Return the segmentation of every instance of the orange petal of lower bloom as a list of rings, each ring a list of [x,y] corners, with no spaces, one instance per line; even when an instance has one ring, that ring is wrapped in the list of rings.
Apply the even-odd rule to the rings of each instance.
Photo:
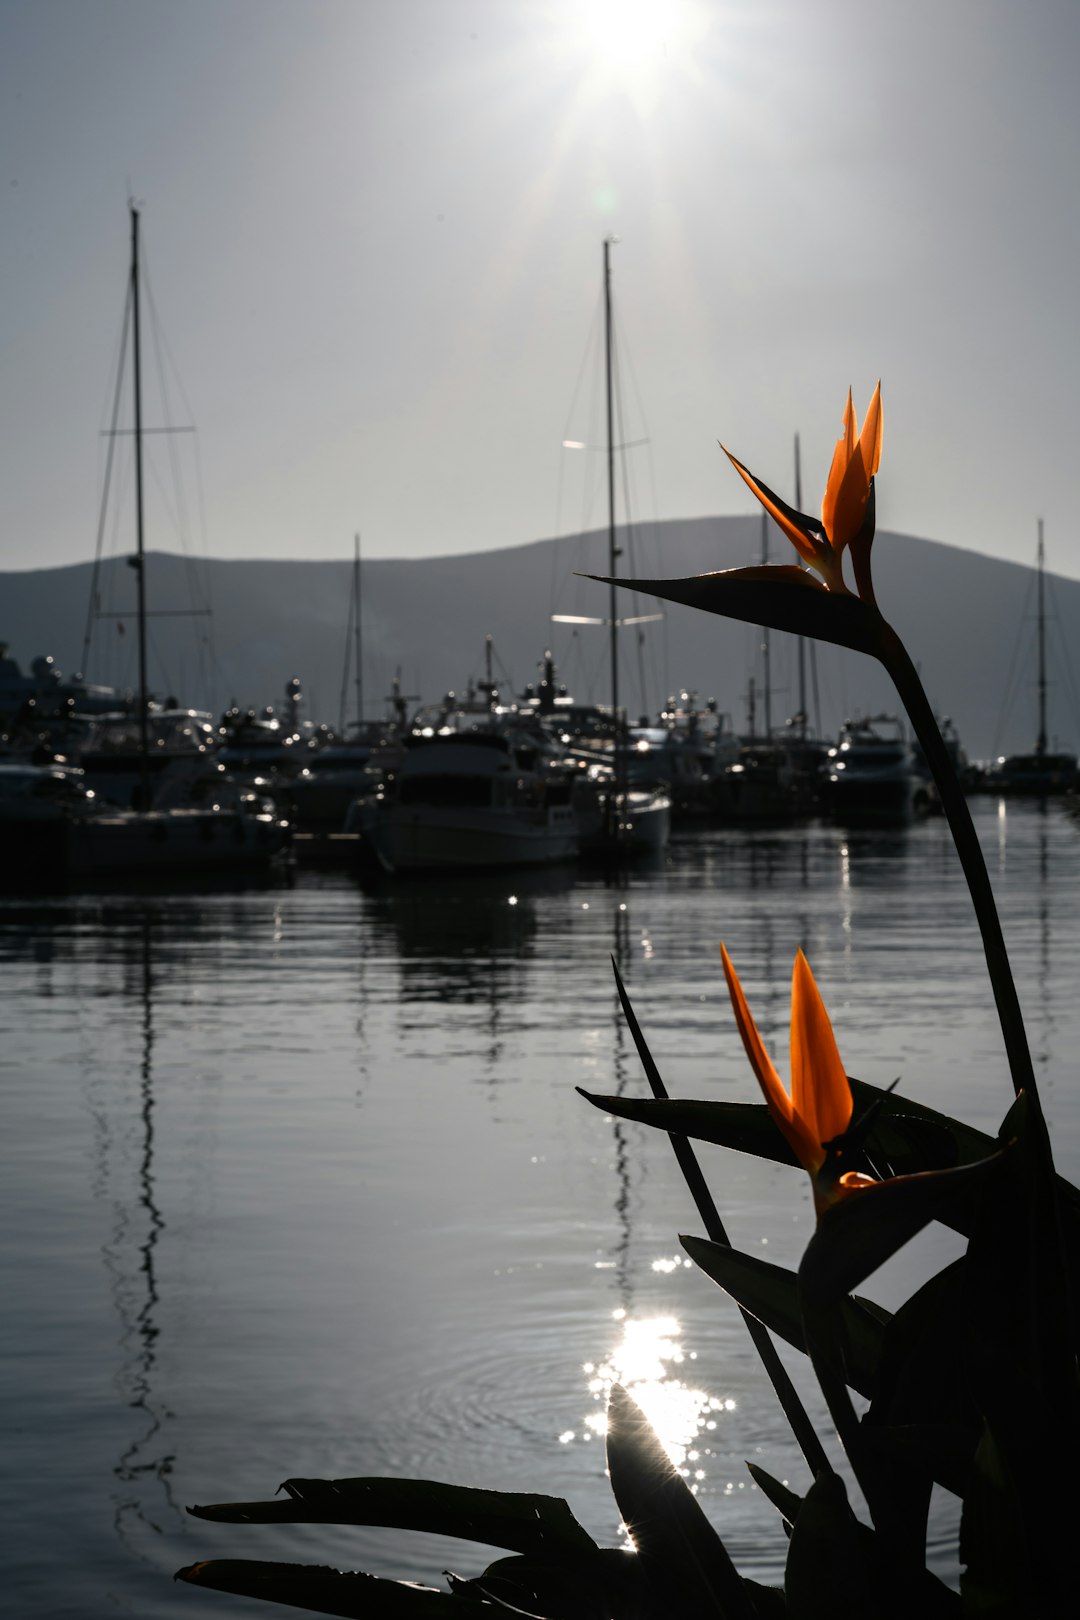
[[[850,1122],[853,1104],[850,1085],[839,1054],[831,1024],[805,955],[800,949],[797,953],[793,970],[791,1016],[791,1038],[792,1106],[818,1144],[829,1142],[846,1131]]]
[[[812,1173],[823,1163],[824,1155],[819,1139],[814,1139],[798,1116],[783,1084],[765,1049],[726,948],[722,943],[721,953],[725,976],[738,1028],[749,1060],[757,1078],[773,1119],[803,1166]]]

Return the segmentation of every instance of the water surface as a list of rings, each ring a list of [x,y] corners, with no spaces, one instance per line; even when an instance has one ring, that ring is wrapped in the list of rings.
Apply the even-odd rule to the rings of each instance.
[[[435,1538],[316,1526],[276,1532],[190,1520],[185,1503],[269,1498],[287,1476],[411,1475],[562,1495],[597,1540],[618,1545],[618,1517],[603,1470],[603,1395],[615,1375],[636,1387],[744,1573],[777,1579],[786,1549],[777,1516],[745,1472],[748,1458],[803,1490],[808,1482],[731,1301],[683,1259],[677,1233],[701,1229],[664,1138],[591,1109],[574,1091],[646,1092],[615,998],[609,958],[614,953],[673,1095],[755,1098],[719,974],[718,941],[725,939],[779,1067],[786,1072],[790,969],[797,944],[808,952],[851,1073],[900,1088],[994,1131],[1011,1098],[991,996],[957,862],[942,822],[850,835],[818,824],[790,831],[701,833],[675,841],[664,864],[619,883],[568,871],[362,890],[344,874],[306,873],[266,887],[0,903],[5,1167],[0,1244],[7,1306],[0,1329],[0,1387],[8,1446],[0,1504],[10,1535],[6,1577],[15,1612],[27,1617],[258,1613],[263,1607],[170,1584],[173,1570],[202,1556],[283,1557],[441,1583],[445,1567],[472,1574],[496,1554]],[[1080,1120],[1074,1056],[1079,1044],[1080,834],[1061,806],[974,804],[1005,925],[1061,1171],[1080,1179]],[[800,1173],[703,1148],[705,1169],[736,1244],[793,1265],[812,1228],[809,1196]],[[890,1305],[953,1251],[949,1235],[928,1232],[864,1290]],[[955,1514],[944,1498],[933,1519],[935,1567],[954,1570]],[[787,1357],[815,1417],[823,1410],[798,1356]]]

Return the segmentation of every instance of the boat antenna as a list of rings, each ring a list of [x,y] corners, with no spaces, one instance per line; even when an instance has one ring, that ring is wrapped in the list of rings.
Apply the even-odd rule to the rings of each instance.
[[[1040,516],[1038,524],[1037,565],[1037,636],[1038,658],[1038,709],[1039,725],[1035,753],[1040,759],[1045,756],[1047,749],[1046,718],[1046,703],[1047,689],[1045,651],[1044,554],[1043,520]]]

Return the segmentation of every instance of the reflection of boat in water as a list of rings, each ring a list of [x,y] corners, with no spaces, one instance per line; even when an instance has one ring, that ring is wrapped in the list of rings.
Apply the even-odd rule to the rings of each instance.
[[[572,771],[544,736],[493,715],[486,722],[461,714],[456,726],[446,726],[434,735],[409,737],[401,764],[374,799],[355,803],[347,827],[360,832],[365,845],[384,869],[393,872],[542,865],[572,859],[578,852],[578,819],[572,800],[575,785]]]
[[[1047,727],[1046,617],[1045,604],[1043,524],[1040,518],[1038,528],[1037,569],[1037,658],[1038,728],[1035,746],[1031,752],[999,757],[989,769],[986,786],[992,791],[1007,795],[1034,797],[1047,797],[1075,789],[1080,783],[1077,756],[1068,752],[1048,749]]]
[[[845,722],[837,745],[828,751],[822,790],[825,807],[838,821],[902,821],[911,817],[920,805],[919,793],[926,794],[917,772],[913,752],[906,738],[902,722],[896,717],[882,715],[865,720]]]

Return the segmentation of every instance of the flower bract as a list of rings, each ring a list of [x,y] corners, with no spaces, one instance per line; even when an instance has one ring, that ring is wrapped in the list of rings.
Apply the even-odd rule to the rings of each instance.
[[[875,525],[874,478],[880,462],[882,438],[882,412],[879,382],[876,388],[859,432],[850,389],[843,417],[843,432],[837,442],[822,503],[820,520],[795,510],[758,479],[725,447],[721,446],[744,481],[795,546],[799,554],[833,592],[846,592],[842,561],[845,550],[851,551],[858,594],[873,604],[874,599],[869,560]]]
[[[811,1179],[817,1213],[860,1187],[877,1185],[873,1178],[854,1171],[841,1172],[842,1148],[839,1141],[850,1128],[853,1104],[851,1088],[836,1045],[831,1023],[803,951],[798,950],[793,968],[791,1014],[791,1086],[790,1095],[767,1053],[725,946],[720,946],[726,980],[741,1038],[773,1119]]]

